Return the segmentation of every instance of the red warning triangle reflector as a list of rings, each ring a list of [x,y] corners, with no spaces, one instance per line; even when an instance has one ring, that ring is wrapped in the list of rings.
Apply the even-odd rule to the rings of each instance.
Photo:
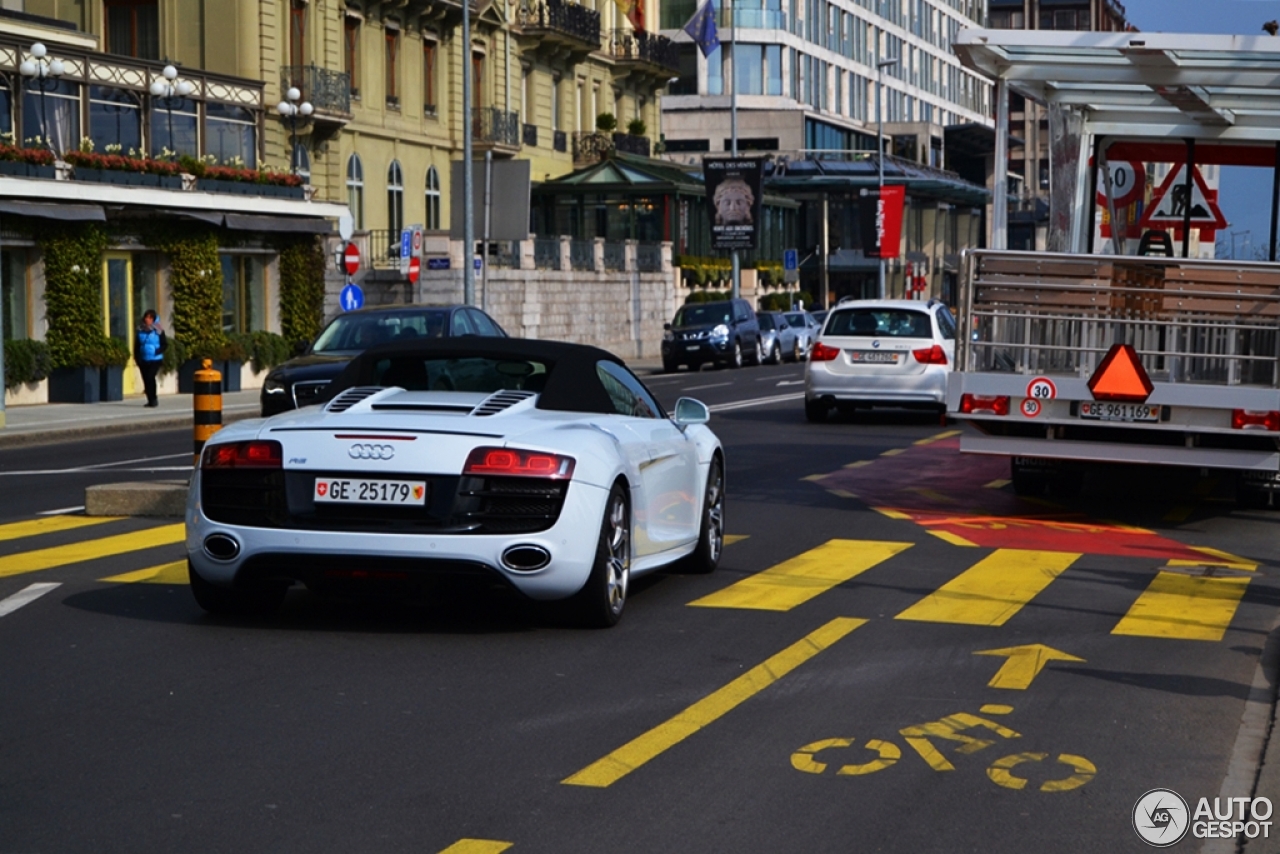
[[[1146,402],[1154,387],[1131,344],[1114,344],[1087,383],[1093,397],[1097,400]]]

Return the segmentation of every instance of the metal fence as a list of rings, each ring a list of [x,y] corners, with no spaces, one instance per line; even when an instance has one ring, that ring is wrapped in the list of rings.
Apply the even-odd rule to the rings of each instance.
[[[571,269],[575,270],[590,271],[595,269],[594,246],[594,241],[588,240],[570,240],[570,257]]]
[[[655,243],[638,243],[636,252],[637,268],[639,272],[656,272],[662,270],[662,250],[660,245]]]
[[[553,238],[534,238],[534,261],[536,269],[555,270],[561,270],[561,258],[560,239],[552,237]]]
[[[617,242],[605,242],[603,246],[603,260],[605,270],[612,271],[624,271],[626,268],[626,249],[625,244]]]

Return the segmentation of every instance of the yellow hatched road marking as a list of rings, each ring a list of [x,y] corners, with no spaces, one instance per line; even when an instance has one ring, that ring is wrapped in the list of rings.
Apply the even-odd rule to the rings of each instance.
[[[788,611],[853,578],[911,547],[912,543],[850,540],[833,540],[746,578],[730,586],[689,603],[693,607],[731,608],[776,611]]]
[[[957,534],[946,531],[938,530],[929,530],[928,533],[944,541],[958,546],[967,547],[977,547],[977,544],[966,539]]]
[[[99,579],[104,582],[131,583],[143,583],[185,585],[189,583],[188,569],[186,560],[182,560]]]
[[[0,578],[23,574],[125,553],[182,542],[185,538],[185,527],[182,522],[124,534],[0,557]]]
[[[724,537],[724,545],[728,546],[746,539],[751,535],[730,535],[726,534]]]
[[[1203,577],[1161,571],[1110,633],[1120,635],[1193,640],[1221,641],[1251,580],[1247,577]]]
[[[875,460],[861,460],[845,465],[841,468],[850,469],[864,467],[873,464]]]
[[[894,448],[885,451],[880,454],[880,456],[894,456],[902,454],[906,449],[904,448]]]
[[[1003,549],[998,550],[934,592],[897,615],[896,619],[918,621],[990,626],[1002,626],[1082,555],[1074,553]]]
[[[1211,561],[1188,562],[1184,564],[1180,561],[1170,561],[1169,565],[1195,565],[1204,564],[1221,565],[1251,571],[1256,570],[1257,564],[1246,559],[1234,555],[1228,552],[1209,547],[1192,546],[1193,550],[1203,553],[1215,559]]]
[[[911,516],[905,513],[889,508],[875,507],[874,510],[889,518],[897,520],[911,520]]]
[[[460,840],[442,851],[440,854],[498,854],[513,847],[514,843],[492,840],[472,839],[468,838]]]
[[[915,445],[926,445],[961,434],[960,430],[951,430],[934,435],[914,442]]]
[[[562,781],[563,784],[602,788],[607,787],[713,722],[867,622],[864,618],[836,618],[708,696],[696,702],[670,719]]]
[[[50,533],[80,528],[118,520],[126,517],[96,517],[63,515],[65,516],[52,516],[0,525],[0,541],[18,539]]]
[[[996,479],[984,485],[984,488],[1000,489],[1007,485],[1009,485],[1012,481],[1008,479]]]

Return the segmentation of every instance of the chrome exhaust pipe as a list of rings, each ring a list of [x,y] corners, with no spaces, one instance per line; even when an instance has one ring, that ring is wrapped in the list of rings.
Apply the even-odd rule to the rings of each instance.
[[[208,536],[203,543],[204,552],[210,557],[216,560],[223,561],[233,560],[239,555],[241,547],[238,541],[227,534],[216,533]]]
[[[522,544],[507,548],[502,554],[501,561],[504,567],[516,572],[532,572],[542,569],[550,563],[551,555],[548,550],[540,546],[529,544]]]

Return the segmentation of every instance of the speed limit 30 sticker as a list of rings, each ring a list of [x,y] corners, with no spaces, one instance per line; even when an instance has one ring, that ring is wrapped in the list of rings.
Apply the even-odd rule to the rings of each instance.
[[[1042,401],[1052,400],[1056,398],[1056,386],[1049,378],[1041,376],[1033,378],[1029,383],[1026,390],[1026,397],[1037,400]]]
[[[1039,400],[1030,397],[1024,399],[1020,406],[1021,411],[1024,416],[1029,418],[1033,418],[1039,415],[1043,410],[1043,406]]]

